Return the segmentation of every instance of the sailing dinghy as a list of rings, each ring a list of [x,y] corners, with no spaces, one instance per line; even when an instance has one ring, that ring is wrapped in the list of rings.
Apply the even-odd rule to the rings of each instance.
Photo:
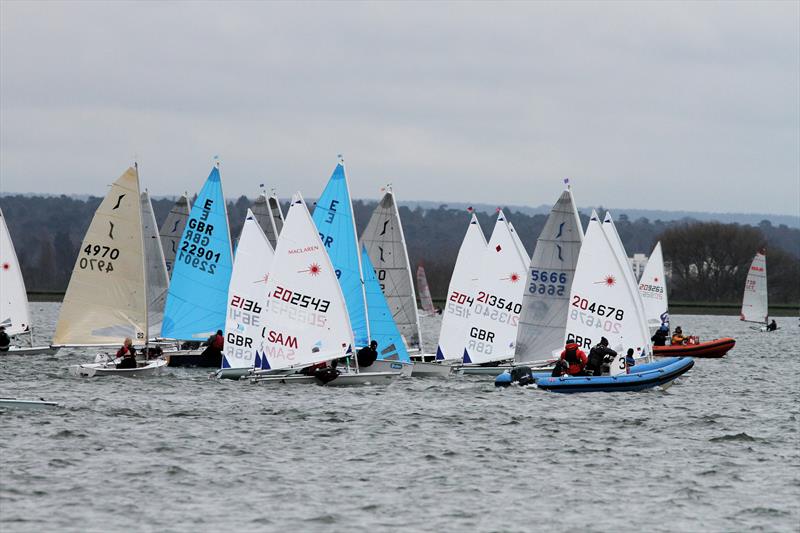
[[[227,312],[228,292],[232,268],[232,253],[226,205],[223,193],[218,162],[212,169],[192,208],[178,247],[167,297],[162,326],[162,337],[169,339],[198,342],[204,341],[219,330],[224,330]],[[169,366],[198,366],[219,368],[222,361],[208,359],[202,355],[202,349],[168,353]]]
[[[757,253],[754,258],[748,271],[744,289],[740,319],[742,321],[757,323],[763,324],[758,328],[752,328],[766,331],[766,326],[769,322],[768,297],[767,285],[766,256],[763,250]]]
[[[370,371],[401,371],[409,376],[413,367],[403,340],[395,337],[393,331],[385,327],[385,321],[376,321],[376,317],[371,317],[367,297],[363,260],[357,238],[355,221],[344,163],[341,157],[314,209],[313,219],[337,274],[347,306],[355,341],[355,350],[368,345],[371,340],[378,342],[378,359],[369,367]],[[390,359],[382,359],[383,349],[392,345],[397,349],[391,352],[397,356]],[[373,306],[381,299],[385,305],[385,298],[379,290],[371,295]]]
[[[488,244],[483,251],[477,283],[472,293],[473,303],[464,347],[462,372],[469,375],[476,366],[477,373],[485,374],[487,363],[506,361],[514,357],[519,319],[521,313],[525,275],[530,259],[520,250],[511,228],[502,210],[499,210],[495,226]]]
[[[227,316],[225,326],[225,344],[221,368],[217,372],[217,377],[222,378],[238,379],[247,374],[256,367],[261,368],[261,362],[256,363],[258,351],[264,353],[262,329],[267,325],[266,314],[268,302],[266,288],[274,256],[273,248],[253,212],[248,210],[236,251],[228,294]]]
[[[258,340],[254,339],[256,367],[261,369],[253,372],[252,381],[262,383],[314,383],[337,386],[388,382],[398,377],[400,372],[375,372],[349,371],[341,373],[331,381],[323,382],[313,372],[301,369],[320,363],[339,359],[352,354],[354,338],[346,302],[339,279],[320,234],[301,196],[298,192],[293,198],[275,251],[273,263],[264,292],[266,297],[259,302],[266,315],[263,319],[263,333]],[[299,369],[300,373],[288,373],[276,374],[281,371]]]
[[[160,337],[167,291],[169,284],[169,276],[165,262],[164,255],[151,201],[148,192],[146,191],[141,194],[141,209],[143,229],[145,263],[147,272],[147,296],[149,333],[150,339]]]
[[[583,237],[583,230],[571,190],[567,188],[562,193],[553,207],[538,238],[528,270],[516,346],[515,365],[538,366],[555,362],[564,346],[563,341],[569,307],[569,296]]]
[[[29,305],[23,277],[13,243],[2,210],[0,211],[0,326],[4,327],[8,336],[28,335],[28,346],[11,345],[8,350],[0,353],[0,355],[29,355],[52,354],[57,352],[58,348],[50,346],[33,346],[33,332],[30,318]]]
[[[54,345],[74,347],[105,346],[121,346],[127,337],[146,347],[149,336],[147,274],[138,170],[134,165],[117,179],[95,213],[82,243],[61,308],[54,338]],[[99,354],[94,363],[70,366],[69,371],[72,375],[89,377],[104,375],[138,376],[157,373],[167,363],[162,359],[140,360],[136,368],[119,369],[107,354]]]
[[[173,267],[179,244],[189,217],[190,209],[191,209],[188,195],[184,194],[176,201],[162,225],[159,231],[168,277],[171,276]]]
[[[420,264],[417,269],[417,287],[419,294],[420,302],[422,311],[424,312],[426,316],[431,316],[437,313],[435,308],[424,268],[422,264]]]

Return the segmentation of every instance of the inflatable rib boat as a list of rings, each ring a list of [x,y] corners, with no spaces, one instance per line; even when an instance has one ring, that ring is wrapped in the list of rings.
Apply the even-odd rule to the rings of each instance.
[[[718,358],[722,357],[735,346],[735,339],[731,338],[722,338],[696,344],[682,345],[658,346],[653,346],[653,355],[660,357],[682,357],[705,358]]]
[[[533,380],[538,388],[554,392],[565,393],[596,392],[639,391],[665,385],[670,383],[693,367],[694,363],[693,358],[672,358],[635,366],[630,374],[623,374],[615,376],[570,376],[552,377],[548,374],[533,374]],[[496,377],[495,386],[506,386],[513,382],[512,374],[508,372]]]

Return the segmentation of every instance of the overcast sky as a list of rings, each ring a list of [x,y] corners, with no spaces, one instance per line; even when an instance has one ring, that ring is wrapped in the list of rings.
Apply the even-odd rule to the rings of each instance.
[[[254,195],[263,181],[285,198],[299,188],[308,197],[319,196],[340,152],[345,156],[353,197],[376,198],[382,185],[391,181],[399,198],[523,205],[553,204],[566,176],[571,179],[579,205],[795,214],[800,210],[800,2],[444,3],[21,2],[2,1],[0,12],[0,191],[12,192],[88,193],[99,195],[136,157],[143,186],[158,196],[198,190],[219,154],[226,196]]]

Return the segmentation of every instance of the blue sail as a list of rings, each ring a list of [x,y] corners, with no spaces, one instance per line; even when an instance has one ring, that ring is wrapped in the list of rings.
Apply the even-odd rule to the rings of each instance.
[[[335,270],[345,299],[356,345],[365,346],[368,341],[364,296],[359,259],[359,249],[356,237],[352,205],[343,163],[338,163],[324,191],[318,200],[312,217]]]
[[[410,358],[403,338],[397,326],[377,278],[376,273],[367,253],[366,248],[362,248],[362,267],[364,275],[366,299],[367,303],[371,340],[378,342],[378,359],[396,360],[410,362]]]
[[[219,169],[214,167],[193,205],[176,254],[166,303],[161,334],[166,338],[189,340],[204,339],[216,331],[225,329],[228,290],[232,269],[232,253],[226,208],[221,183]]]

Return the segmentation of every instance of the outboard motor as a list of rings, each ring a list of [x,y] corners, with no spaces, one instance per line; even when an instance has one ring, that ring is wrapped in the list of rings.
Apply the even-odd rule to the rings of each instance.
[[[531,368],[526,366],[517,366],[508,371],[505,372],[496,377],[495,382],[495,387],[509,387],[513,382],[521,386],[525,386],[534,384],[533,374]]]

